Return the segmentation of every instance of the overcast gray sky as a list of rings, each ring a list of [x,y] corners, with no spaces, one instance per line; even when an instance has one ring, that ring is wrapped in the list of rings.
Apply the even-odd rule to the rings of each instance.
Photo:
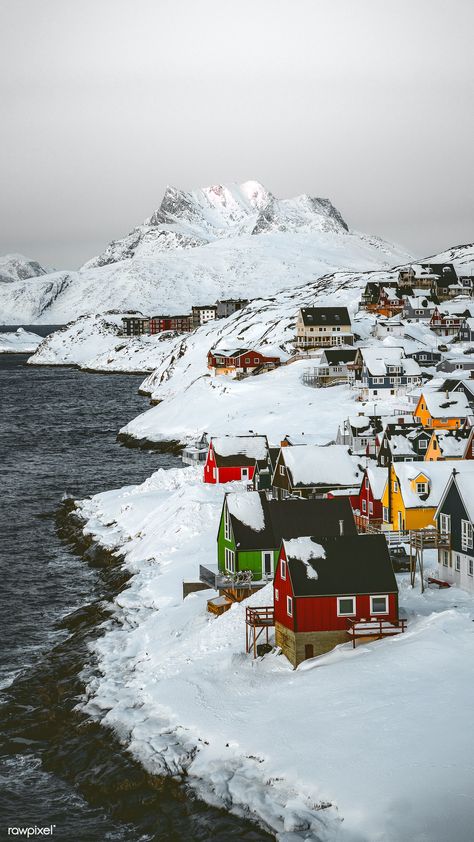
[[[18,251],[53,267],[76,267],[146,218],[158,204],[167,183],[186,189],[219,182],[258,179],[280,198],[306,193],[330,198],[352,227],[399,242],[419,257],[474,238],[474,57],[474,2],[470,0],[53,0],[2,0],[0,7],[0,99],[2,115],[0,137],[0,253]]]

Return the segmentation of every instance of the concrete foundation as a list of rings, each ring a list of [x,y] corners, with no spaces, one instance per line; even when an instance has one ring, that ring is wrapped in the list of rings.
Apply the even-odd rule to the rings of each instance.
[[[275,644],[282,649],[282,651],[290,662],[295,667],[303,661],[311,657],[315,657],[331,650],[337,645],[349,642],[349,637],[346,631],[310,632],[302,632],[296,633],[277,622],[275,625]]]

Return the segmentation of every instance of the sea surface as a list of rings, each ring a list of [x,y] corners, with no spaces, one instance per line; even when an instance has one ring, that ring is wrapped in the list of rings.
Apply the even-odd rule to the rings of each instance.
[[[113,735],[75,709],[83,689],[79,675],[87,657],[88,643],[101,632],[99,626],[108,615],[111,598],[127,584],[127,576],[120,566],[81,556],[69,541],[66,526],[71,498],[81,498],[105,489],[142,481],[156,468],[179,466],[176,456],[122,447],[115,441],[118,428],[147,407],[146,400],[136,393],[142,377],[84,373],[73,369],[28,367],[24,355],[0,355],[0,839],[7,838],[9,827],[54,825],[52,838],[69,842],[172,840],[241,840],[257,842],[272,838],[251,824],[197,801],[183,783],[151,777],[134,761]]]

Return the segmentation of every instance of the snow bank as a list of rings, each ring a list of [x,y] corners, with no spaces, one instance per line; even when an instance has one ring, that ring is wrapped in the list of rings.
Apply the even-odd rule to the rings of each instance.
[[[215,537],[224,493],[222,487],[202,484],[199,469],[159,471],[143,484],[97,495],[81,504],[87,532],[107,547],[121,550],[133,575],[129,585],[115,600],[115,617],[105,625],[105,635],[93,644],[100,670],[90,669],[87,711],[112,728],[150,772],[187,773],[187,781],[202,798],[258,820],[281,840],[337,840],[341,842],[397,842],[401,840],[469,840],[474,819],[474,801],[465,795],[474,788],[474,730],[468,727],[471,718],[474,646],[472,597],[456,589],[411,591],[406,574],[399,575],[401,607],[410,620],[406,634],[353,649],[348,645],[306,662],[294,672],[283,656],[271,655],[255,661],[245,654],[245,604],[235,606],[217,619],[205,613],[209,592],[199,592],[181,601],[181,579],[195,575],[200,563],[215,562]],[[271,585],[251,597],[258,605],[271,603]]]
[[[25,331],[23,328],[19,328],[14,332],[0,333],[0,353],[33,353],[42,341],[42,337],[32,332]]]

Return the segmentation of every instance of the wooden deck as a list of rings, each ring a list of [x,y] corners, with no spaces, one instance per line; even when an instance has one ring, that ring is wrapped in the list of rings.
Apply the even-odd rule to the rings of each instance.
[[[246,650],[247,654],[253,649],[253,657],[256,658],[257,654],[257,641],[264,631],[267,645],[269,642],[269,629],[274,626],[274,606],[250,607],[246,606]]]
[[[405,632],[407,623],[406,619],[399,619],[395,624],[387,619],[377,618],[373,618],[354,620],[348,618],[348,635],[352,638],[353,648],[355,648],[357,638],[371,637],[376,639],[399,634]]]

